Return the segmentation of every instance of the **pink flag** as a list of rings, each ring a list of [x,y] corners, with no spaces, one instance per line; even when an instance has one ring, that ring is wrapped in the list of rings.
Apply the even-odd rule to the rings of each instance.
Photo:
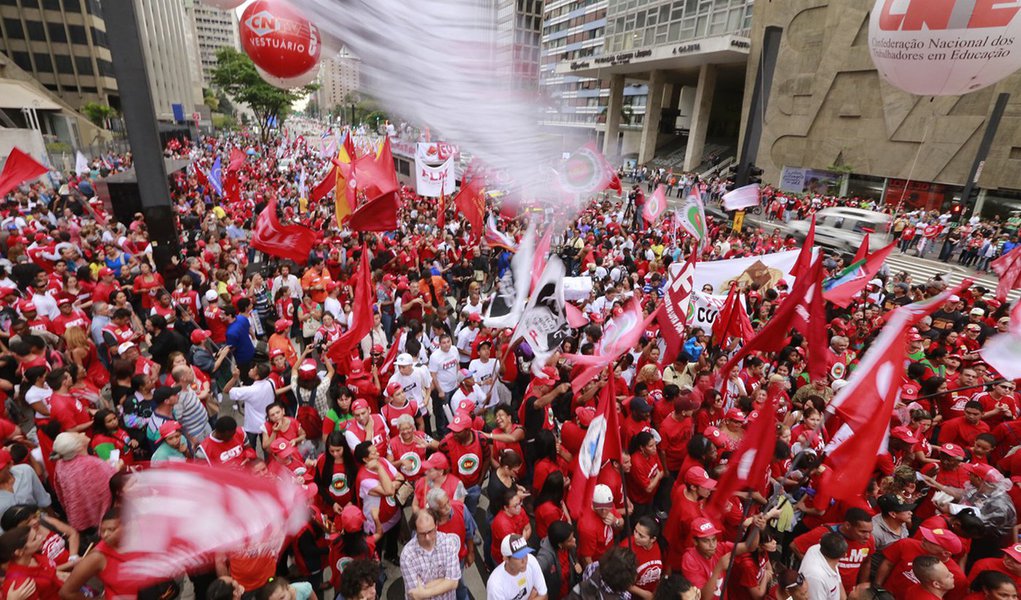
[[[614,386],[615,378],[611,376],[601,392],[595,416],[587,429],[578,454],[577,461],[571,481],[574,491],[567,498],[568,510],[575,520],[580,519],[584,511],[592,509],[592,499],[595,486],[602,467],[609,460],[621,460],[622,449],[618,421],[618,411]]]
[[[661,184],[657,188],[653,194],[646,202],[643,209],[643,218],[648,226],[655,224],[667,208],[667,203],[665,193],[665,186]]]
[[[225,173],[229,173],[240,169],[244,164],[246,160],[246,153],[237,148],[231,148],[229,163]]]
[[[1018,301],[1010,312],[1010,322],[1008,332],[997,335],[988,340],[979,352],[983,360],[990,364],[1001,376],[1007,379],[1021,379],[1021,301]]]
[[[584,327],[590,322],[583,312],[572,304],[568,303],[565,303],[565,311],[569,327],[577,329]]]
[[[996,297],[1002,302],[1006,301],[1008,295],[1011,290],[1021,288],[1021,247],[1015,247],[1010,251],[990,263],[990,267],[996,272],[999,277],[996,292]]]
[[[755,183],[738,188],[723,195],[723,205],[726,210],[739,210],[751,207],[758,206],[760,202],[760,193],[759,184]]]
[[[658,311],[644,319],[640,301],[633,297],[621,314],[613,318],[605,325],[599,345],[592,356],[582,355],[564,355],[575,363],[587,367],[572,380],[572,389],[576,394],[604,368],[610,365],[624,353],[637,345],[642,335],[656,316]]]
[[[124,489],[122,515],[123,531],[119,553],[127,559],[118,566],[118,582],[129,587],[141,587],[212,566],[216,553],[246,552],[277,556],[287,537],[301,530],[308,518],[306,492],[291,481],[252,475],[246,471],[183,463],[168,463],[166,467],[144,470],[132,475],[132,484]]]
[[[531,290],[535,289],[541,277],[546,265],[547,259],[551,246],[551,241],[553,230],[551,225],[547,230],[536,247],[533,259],[533,266],[531,276]]]

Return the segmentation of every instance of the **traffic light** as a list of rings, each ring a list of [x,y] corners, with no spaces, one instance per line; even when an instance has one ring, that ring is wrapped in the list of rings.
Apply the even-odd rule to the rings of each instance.
[[[762,176],[764,172],[762,168],[757,168],[754,163],[750,165],[749,170],[748,184],[762,184]]]

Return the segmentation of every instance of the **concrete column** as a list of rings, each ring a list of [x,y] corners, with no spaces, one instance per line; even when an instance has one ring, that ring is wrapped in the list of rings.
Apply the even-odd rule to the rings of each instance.
[[[621,112],[623,101],[624,78],[622,74],[611,75],[606,117],[606,128],[603,143],[603,154],[609,159],[618,155],[617,142],[619,134],[621,119]]]
[[[981,216],[987,196],[987,190],[981,187],[977,195],[975,206],[970,216]],[[967,207],[964,207],[962,214],[962,220],[964,220],[963,213],[967,211]]]
[[[684,163],[684,171],[693,171],[702,161],[708,127],[717,79],[717,69],[715,65],[709,64],[703,64],[700,68],[693,109]]]
[[[638,158],[639,164],[644,164],[651,160],[655,155],[661,117],[663,94],[664,78],[663,71],[655,70],[650,73],[647,102]]]
[[[841,178],[841,182],[839,190],[839,195],[842,197],[848,197],[850,173],[844,173]]]

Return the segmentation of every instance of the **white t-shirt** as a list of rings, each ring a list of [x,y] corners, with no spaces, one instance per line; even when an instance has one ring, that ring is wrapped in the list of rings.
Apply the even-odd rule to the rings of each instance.
[[[35,403],[40,402],[49,410],[50,406],[49,399],[53,392],[48,386],[40,388],[33,385],[26,391],[25,400],[30,406]],[[43,419],[47,419],[48,417],[36,411],[35,414],[36,418]]]
[[[424,366],[414,366],[410,375],[402,375],[399,366],[387,383],[397,382],[401,385],[406,396],[410,400],[416,401],[421,409],[421,414],[427,414],[428,412],[425,393],[431,382],[431,376]]]
[[[456,347],[464,354],[462,355],[470,358],[472,351],[472,345],[479,332],[478,328],[474,329],[466,327],[457,334],[457,338]]]
[[[253,382],[253,385],[232,388],[229,393],[230,399],[235,402],[244,401],[244,419],[243,430],[247,433],[260,433],[264,432],[266,416],[266,407],[275,401],[275,389],[273,385],[268,379]]]
[[[808,596],[810,600],[840,600],[842,582],[838,571],[830,565],[820,551],[820,546],[816,544],[808,549],[802,561],[799,571],[804,577],[808,585]]]
[[[510,575],[506,569],[506,563],[502,563],[491,573],[486,586],[487,600],[527,600],[530,596],[533,589],[542,597],[548,593],[541,569],[537,559],[530,553],[527,557],[527,565],[523,572],[515,576]]]
[[[432,352],[429,362],[429,369],[430,373],[435,374],[440,387],[443,393],[449,393],[458,387],[459,351],[452,346],[446,353],[438,348]]]

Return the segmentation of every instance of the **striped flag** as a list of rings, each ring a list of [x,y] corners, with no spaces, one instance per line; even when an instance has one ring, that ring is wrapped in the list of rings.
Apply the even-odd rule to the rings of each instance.
[[[687,322],[687,318],[691,303],[691,295],[694,285],[693,281],[695,271],[696,253],[693,252],[679,271],[666,287],[663,308],[659,312],[657,317],[666,347],[662,357],[661,364],[666,365],[672,363],[679,353],[683,345]]]
[[[485,234],[485,241],[492,247],[500,247],[513,252],[516,250],[516,245],[511,237],[505,233],[498,230],[494,216],[490,214],[486,223]]]

